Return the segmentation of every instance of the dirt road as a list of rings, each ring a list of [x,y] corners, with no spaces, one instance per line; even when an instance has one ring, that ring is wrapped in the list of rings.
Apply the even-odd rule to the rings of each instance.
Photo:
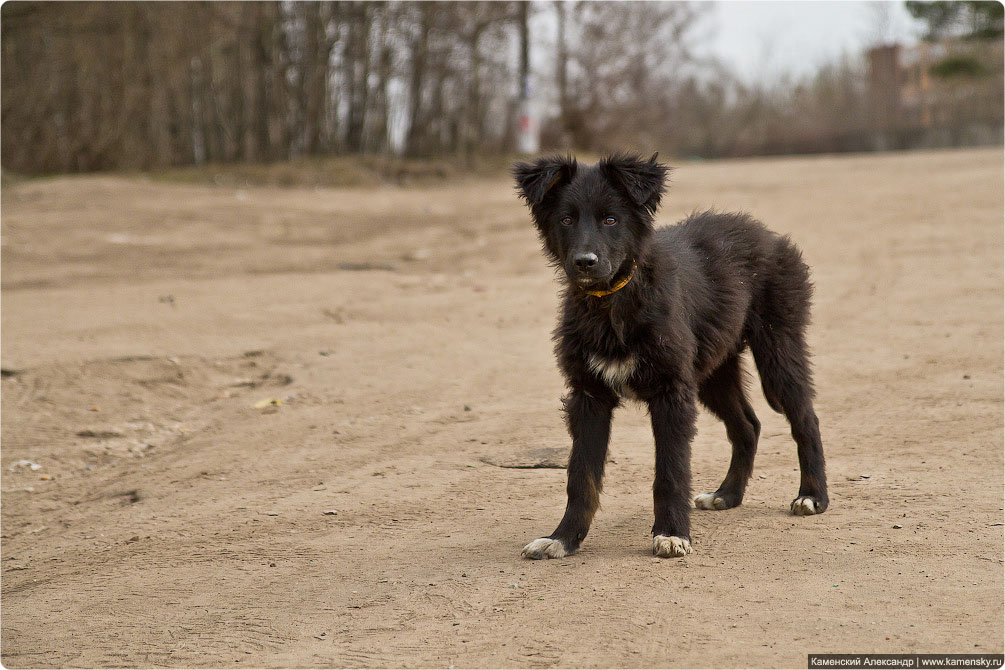
[[[650,556],[652,440],[645,410],[629,405],[616,415],[603,507],[581,552],[565,560],[522,561],[523,544],[552,530],[564,507],[564,470],[498,467],[533,463],[538,451],[568,445],[558,405],[564,388],[550,352],[557,289],[525,212],[505,179],[414,189],[301,190],[212,188],[111,177],[44,179],[6,186],[2,202],[2,661],[7,667],[136,666],[805,667],[807,652],[1001,652],[1003,647],[1003,169],[1000,149],[682,164],[659,222],[671,223],[696,208],[749,211],[802,246],[817,287],[812,332],[820,417],[831,485],[831,508],[818,518],[787,514],[798,483],[796,452],[783,419],[752,393],[763,427],[754,477],[740,509],[693,513],[694,555],[660,560]],[[714,489],[726,469],[729,451],[723,427],[703,412],[694,446],[695,493]]]

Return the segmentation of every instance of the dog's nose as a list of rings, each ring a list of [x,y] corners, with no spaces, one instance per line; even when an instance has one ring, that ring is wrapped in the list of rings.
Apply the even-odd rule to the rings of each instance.
[[[582,270],[591,268],[597,264],[598,258],[596,254],[591,252],[592,253],[586,253],[578,254],[574,257],[574,261],[577,268]]]

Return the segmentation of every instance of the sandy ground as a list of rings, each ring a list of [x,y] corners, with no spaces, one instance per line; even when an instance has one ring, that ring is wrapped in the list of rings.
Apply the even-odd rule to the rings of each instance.
[[[749,211],[798,242],[812,268],[817,289],[812,332],[820,417],[831,485],[831,508],[820,517],[794,518],[787,513],[798,484],[796,453],[784,420],[752,393],[763,427],[755,473],[742,508],[693,514],[694,555],[660,560],[650,555],[652,440],[645,411],[632,405],[617,412],[602,509],[579,555],[538,563],[519,558],[523,544],[552,530],[564,507],[564,469],[511,469],[568,444],[558,406],[564,387],[550,352],[557,284],[508,180],[474,181],[434,188],[306,190],[212,188],[109,177],[45,179],[6,186],[2,195],[2,662],[8,667],[112,666],[805,667],[807,652],[997,652],[1003,650],[1003,161],[1000,149],[686,164],[678,168],[661,222],[671,223],[697,207]],[[703,412],[694,446],[695,493],[715,489],[730,453],[723,427]]]

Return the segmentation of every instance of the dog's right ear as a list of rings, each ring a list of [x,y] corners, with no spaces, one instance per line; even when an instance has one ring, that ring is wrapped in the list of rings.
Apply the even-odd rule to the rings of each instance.
[[[617,153],[604,158],[599,165],[602,173],[615,184],[621,187],[636,205],[645,207],[651,214],[655,214],[666,188],[666,180],[670,170],[668,166],[657,161],[658,153],[647,160],[642,159],[639,155],[631,153]]]
[[[514,165],[512,173],[516,181],[518,191],[531,207],[541,204],[548,195],[557,191],[560,187],[568,184],[575,175],[577,167],[576,160],[570,156],[566,158],[556,156],[541,158],[531,163],[520,162]]]

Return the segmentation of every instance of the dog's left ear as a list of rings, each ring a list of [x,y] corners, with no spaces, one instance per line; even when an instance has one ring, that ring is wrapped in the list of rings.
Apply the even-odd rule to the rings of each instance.
[[[666,188],[665,183],[670,170],[667,165],[657,162],[658,152],[646,161],[637,155],[620,153],[606,157],[600,163],[600,169],[606,178],[624,191],[636,205],[645,207],[650,213],[655,213]]]
[[[549,193],[555,192],[558,187],[568,184],[575,175],[577,168],[576,160],[571,157],[565,158],[558,156],[537,159],[534,163],[521,162],[514,165],[512,172],[519,192],[529,205],[534,206],[541,204]]]

